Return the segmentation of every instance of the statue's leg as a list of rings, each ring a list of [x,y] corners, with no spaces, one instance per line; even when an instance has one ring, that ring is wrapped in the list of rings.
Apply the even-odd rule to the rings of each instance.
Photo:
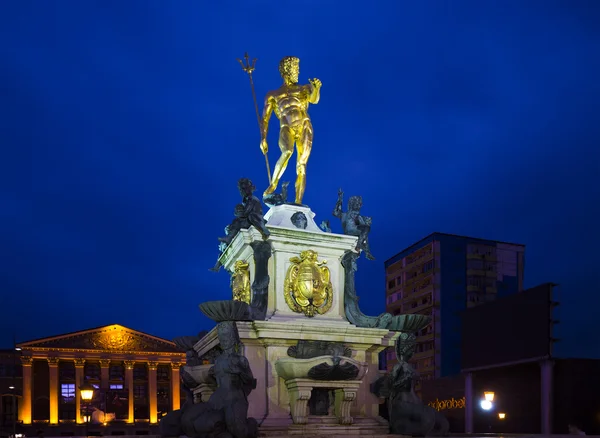
[[[271,184],[265,191],[263,195],[264,196],[271,194],[276,190],[280,179],[286,169],[289,160],[293,152],[294,140],[293,134],[289,127],[283,125],[280,130],[279,141],[279,146],[281,151],[281,155],[276,164],[273,172]]]
[[[295,203],[302,204],[302,200],[304,195],[306,183],[306,167],[312,149],[313,131],[310,120],[306,120],[303,125],[303,129],[300,137],[297,142],[297,162],[296,169],[297,177],[295,187]]]
[[[366,258],[370,260],[376,260],[370,251],[370,246],[368,238],[369,231],[365,231],[367,232],[362,232],[361,233],[361,237],[363,244],[363,249],[365,253]],[[363,234],[363,233],[364,233],[364,237]]]
[[[227,431],[237,438],[248,437],[248,424],[247,420],[248,402],[245,400],[234,400],[225,410],[225,420]]]

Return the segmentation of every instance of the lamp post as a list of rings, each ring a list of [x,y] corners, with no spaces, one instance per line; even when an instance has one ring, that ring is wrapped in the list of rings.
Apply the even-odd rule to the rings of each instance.
[[[11,437],[16,438],[16,421],[17,423],[16,414],[16,388],[13,383],[13,385],[12,385],[7,388],[11,391],[12,401],[12,418],[13,422],[12,427],[13,433]]]
[[[480,401],[480,405],[483,410],[485,411],[489,411],[493,409],[493,402],[495,397],[495,393],[492,391],[485,391],[484,394],[484,398]],[[489,423],[488,427],[490,431],[492,427]],[[489,417],[488,420],[489,422]]]
[[[16,400],[17,394],[16,386],[17,374],[17,354],[20,354],[21,348],[16,346],[16,338],[13,333],[13,349],[14,347],[13,356],[12,384],[9,388],[12,393],[12,406],[13,434],[13,438],[16,438],[17,412],[17,404]],[[24,386],[21,382],[21,388]]]
[[[86,420],[85,425],[86,423],[86,436],[89,436],[89,430],[90,414],[89,409],[90,403],[93,397],[94,391],[94,387],[88,383],[85,383],[79,387],[81,398],[85,403]]]

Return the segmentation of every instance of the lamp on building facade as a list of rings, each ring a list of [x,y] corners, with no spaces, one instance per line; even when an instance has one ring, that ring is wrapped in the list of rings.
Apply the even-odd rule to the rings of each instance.
[[[79,389],[82,401],[85,403],[85,412],[86,436],[89,436],[88,430],[90,419],[90,405],[93,398],[95,388],[88,383],[85,383],[79,387]]]
[[[483,410],[488,411],[492,409],[493,407],[493,402],[495,394],[494,392],[490,391],[485,391],[484,393],[484,397],[480,402],[480,406]]]
[[[506,418],[506,414],[504,413],[498,413],[498,417],[500,420],[504,420]]]

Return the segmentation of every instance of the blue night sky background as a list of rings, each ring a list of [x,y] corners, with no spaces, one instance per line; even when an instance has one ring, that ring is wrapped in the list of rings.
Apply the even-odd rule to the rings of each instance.
[[[338,233],[341,225],[331,216],[338,189],[364,198],[363,213],[373,217],[371,243],[376,262],[360,259],[356,281],[363,311],[371,315],[384,311],[384,260],[434,231],[526,244],[525,287],[549,281],[561,283],[559,355],[600,357],[599,346],[589,341],[596,332],[600,290],[598,286],[600,179],[600,2],[592,0],[538,1],[296,1],[37,1],[15,0],[0,4],[0,124],[2,155],[0,162],[1,315],[0,346],[11,347],[13,334],[21,341],[116,323],[165,338],[194,334],[213,325],[197,308],[201,301],[230,298],[228,274],[208,272],[218,255],[217,241],[240,199],[235,182],[243,175],[254,180],[260,196],[268,181],[248,79],[235,59],[247,52],[258,60],[254,77],[261,110],[264,93],[281,85],[277,65],[284,55],[301,57],[301,83],[315,76],[323,81],[320,104],[310,107],[315,133],[304,201],[317,213],[316,222],[329,218]],[[278,123],[273,119],[269,137],[271,166],[276,162]],[[295,181],[293,160],[282,180]]]

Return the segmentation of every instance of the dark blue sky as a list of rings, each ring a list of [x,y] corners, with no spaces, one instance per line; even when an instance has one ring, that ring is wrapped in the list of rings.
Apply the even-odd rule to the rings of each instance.
[[[196,307],[204,300],[229,298],[228,275],[208,272],[217,254],[217,241],[239,200],[235,180],[246,175],[263,191],[267,180],[248,80],[235,59],[247,51],[258,60],[255,80],[259,97],[281,84],[276,65],[287,54],[301,57],[301,81],[318,76],[323,82],[321,102],[310,110],[316,132],[304,200],[317,214],[317,222],[330,217],[338,189],[364,197],[364,213],[374,217],[371,241],[376,262],[361,260],[357,279],[362,308],[372,314],[384,308],[383,261],[434,230],[526,244],[526,287],[550,280],[561,283],[562,355],[600,355],[597,346],[572,340],[595,333],[600,291],[598,286],[600,179],[600,1],[513,1],[269,1],[12,1],[0,4],[0,124],[2,155],[0,162],[1,316],[0,346],[11,344],[13,331],[19,341],[115,323],[167,338],[190,334],[212,326]],[[275,162],[277,124],[271,125],[271,164]],[[293,164],[284,178],[294,181]]]

